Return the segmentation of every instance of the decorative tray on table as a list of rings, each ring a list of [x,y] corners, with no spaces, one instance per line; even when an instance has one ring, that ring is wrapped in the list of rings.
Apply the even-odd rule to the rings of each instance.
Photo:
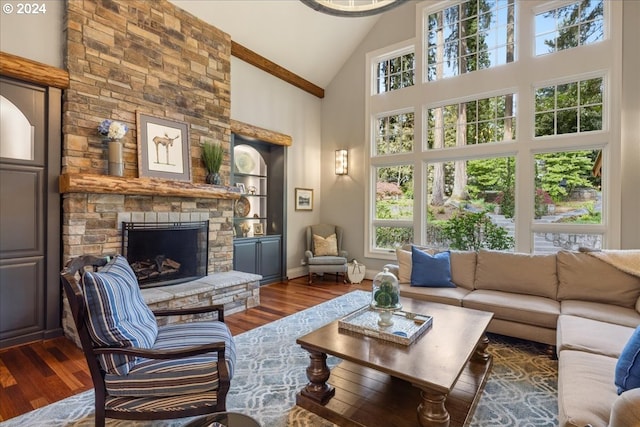
[[[412,343],[423,333],[432,326],[433,319],[431,316],[402,311],[395,311],[392,316],[393,324],[390,326],[382,327],[377,324],[380,317],[379,312],[368,305],[349,314],[338,321],[339,328],[356,332],[368,336],[394,342],[399,344],[408,345]]]

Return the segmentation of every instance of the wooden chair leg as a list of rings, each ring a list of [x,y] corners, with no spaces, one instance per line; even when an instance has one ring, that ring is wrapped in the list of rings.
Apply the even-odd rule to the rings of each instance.
[[[95,416],[95,427],[105,427],[105,413],[104,408],[96,408],[94,416]]]

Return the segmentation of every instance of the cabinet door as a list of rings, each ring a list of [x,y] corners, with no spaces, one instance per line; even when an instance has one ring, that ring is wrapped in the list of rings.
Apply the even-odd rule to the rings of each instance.
[[[2,80],[0,84],[1,101],[0,118],[0,334],[0,347],[8,346],[41,338],[46,326],[45,298],[46,292],[45,266],[47,262],[46,241],[47,190],[46,185],[46,92],[40,88]],[[55,285],[59,290],[59,280]]]
[[[258,241],[255,239],[251,239],[247,240],[243,239],[234,241],[234,263],[233,270],[256,274],[260,274],[258,270],[257,254],[258,248]]]
[[[265,278],[274,277],[281,277],[281,240],[279,236],[272,238],[267,238],[261,239],[260,246],[260,265],[261,273]]]

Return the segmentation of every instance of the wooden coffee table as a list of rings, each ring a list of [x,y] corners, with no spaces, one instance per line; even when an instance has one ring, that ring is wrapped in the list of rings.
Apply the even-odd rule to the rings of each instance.
[[[486,350],[488,343],[485,333],[493,314],[486,312],[441,304],[401,298],[404,311],[433,316],[433,326],[409,346],[366,336],[360,333],[339,329],[337,320],[297,339],[297,343],[310,354],[310,364],[307,370],[308,383],[297,395],[296,404],[341,426],[414,426],[433,427],[464,426],[469,422],[490,371],[492,360]],[[330,372],[326,363],[327,354],[342,358],[342,362]]]

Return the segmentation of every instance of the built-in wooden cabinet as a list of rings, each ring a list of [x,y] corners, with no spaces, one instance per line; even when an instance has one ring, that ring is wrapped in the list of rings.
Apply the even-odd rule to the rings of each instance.
[[[234,240],[234,270],[257,274],[261,274],[263,278],[261,282],[263,284],[280,281],[282,280],[282,241],[280,235],[271,235],[254,238],[243,238]]]
[[[263,275],[262,284],[286,280],[285,259],[285,219],[286,187],[285,180],[286,146],[279,145],[233,134],[232,167],[232,182],[241,189],[242,196],[234,202],[234,270]]]

